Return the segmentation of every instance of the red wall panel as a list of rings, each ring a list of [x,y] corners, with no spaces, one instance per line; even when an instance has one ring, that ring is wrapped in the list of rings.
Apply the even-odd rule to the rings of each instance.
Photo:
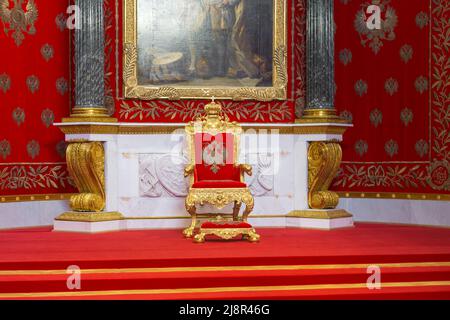
[[[387,192],[445,193],[450,189],[449,143],[448,132],[449,82],[448,78],[449,58],[448,47],[450,2],[443,0],[380,1],[382,22],[380,30],[368,31],[364,20],[370,15],[363,12],[373,2],[361,0],[335,0],[336,38],[336,80],[337,86],[336,105],[341,114],[353,120],[354,126],[344,135],[344,161],[334,186],[340,191]]]
[[[0,106],[1,117],[0,136],[0,195],[22,194],[63,193],[73,191],[65,163],[65,148],[64,137],[60,130],[52,125],[54,121],[68,115],[69,105],[69,64],[69,31],[61,26],[67,7],[68,0],[35,0],[33,5],[33,1],[24,1],[20,7],[20,1],[9,1],[7,7],[0,15]],[[14,8],[31,18],[15,23],[9,15]]]

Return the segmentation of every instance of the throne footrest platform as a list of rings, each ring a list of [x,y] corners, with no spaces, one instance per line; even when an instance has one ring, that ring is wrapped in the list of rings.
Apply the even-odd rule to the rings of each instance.
[[[259,241],[260,237],[255,230],[249,223],[241,221],[207,221],[202,224],[198,233],[194,238],[194,242],[201,243],[205,241],[206,236],[213,235],[225,240],[230,240],[240,236],[245,239],[251,242],[255,242]]]

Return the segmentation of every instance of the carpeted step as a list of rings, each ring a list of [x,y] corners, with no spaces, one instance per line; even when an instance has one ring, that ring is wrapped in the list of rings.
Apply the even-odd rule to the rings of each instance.
[[[301,289],[286,286],[269,288],[258,290],[248,287],[224,288],[215,288],[216,290],[210,288],[198,289],[204,292],[181,292],[178,290],[172,290],[172,292],[164,292],[164,290],[157,292],[147,292],[144,290],[138,290],[79,292],[72,292],[61,294],[51,293],[12,295],[2,297],[2,299],[21,299],[64,300],[356,300],[421,299],[419,300],[428,299],[450,299],[450,281],[443,285],[442,283],[436,284],[428,282],[420,283],[420,282],[411,287],[411,283],[405,284],[400,283],[395,287],[383,287],[379,290],[369,290],[361,284],[359,288],[354,288],[348,287],[356,284],[342,284],[338,285],[334,288],[317,288],[317,286],[305,286]]]
[[[86,270],[86,273],[81,275],[81,291],[130,290],[151,290],[201,288],[272,286],[338,285],[343,284],[365,284],[369,276],[364,268],[353,268],[316,269],[284,270],[244,270],[222,271],[146,272],[134,272],[138,270],[109,270],[100,273],[95,270]],[[62,272],[58,274],[34,274],[10,275],[0,274],[0,298],[2,293],[62,292],[68,292],[66,283],[68,275]],[[450,281],[450,266],[442,267],[382,267],[381,283],[441,281]]]

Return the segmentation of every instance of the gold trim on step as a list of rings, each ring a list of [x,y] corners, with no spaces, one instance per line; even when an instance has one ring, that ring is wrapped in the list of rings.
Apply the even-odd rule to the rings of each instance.
[[[450,262],[410,262],[406,263],[377,263],[355,264],[333,264],[311,265],[271,265],[249,266],[228,266],[206,267],[171,267],[149,268],[125,268],[103,269],[83,269],[82,274],[116,274],[139,273],[161,273],[184,272],[207,272],[230,271],[285,271],[308,270],[321,270],[344,269],[362,269],[366,270],[369,266],[376,265],[382,268],[409,268],[414,267],[418,268],[435,267],[450,267]],[[68,270],[62,269],[60,270],[0,270],[0,276],[35,275],[66,275]]]
[[[242,292],[284,291],[326,290],[339,289],[366,289],[370,292],[367,288],[367,283],[352,283],[350,284],[332,284],[310,285],[297,285],[275,286],[257,286],[235,287],[218,287],[196,288],[174,289],[155,289],[133,290],[118,290],[96,291],[75,291],[53,292],[21,293],[0,293],[0,298],[6,299],[9,298],[35,298],[58,297],[77,297],[100,296],[129,295],[146,295],[169,294],[209,293]],[[382,288],[416,287],[443,286],[450,286],[450,281],[425,281],[421,282],[382,282]]]

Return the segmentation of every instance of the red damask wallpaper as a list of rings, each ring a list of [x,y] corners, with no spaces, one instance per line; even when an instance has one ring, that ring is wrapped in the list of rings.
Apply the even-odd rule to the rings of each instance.
[[[341,191],[372,192],[449,193],[449,79],[449,20],[450,2],[443,0],[381,0],[383,29],[370,32],[363,28],[366,17],[363,10],[372,0],[335,0],[336,40],[336,107],[341,115],[353,121],[355,126],[345,134],[343,164],[333,188]],[[67,173],[64,157],[65,147],[63,134],[50,124],[68,115],[71,103],[70,90],[71,49],[69,32],[65,27],[67,0],[54,0],[50,6],[48,0],[2,1],[0,12],[0,106],[2,120],[0,131],[0,195],[65,193],[74,191]],[[121,34],[122,0],[104,0],[106,26],[106,103],[109,108],[115,107],[115,115],[121,122],[177,122],[191,120],[202,108],[205,101],[144,101],[124,100],[121,95]],[[291,0],[289,4],[289,100],[270,103],[246,102],[225,102],[230,118],[243,122],[292,122],[305,106],[305,0]],[[12,20],[9,12],[15,7],[23,13],[24,19]]]
[[[336,105],[341,115],[353,121],[355,127],[345,134],[344,148],[344,162],[334,185],[339,190],[346,191],[383,192],[447,193],[450,187],[449,142],[449,86],[448,71],[449,67],[450,3],[445,0],[378,0],[382,19],[381,30],[368,30],[365,21],[370,14],[365,13],[366,8],[375,1],[355,0],[335,0],[336,40],[336,82],[337,86]]]
[[[70,74],[69,69],[69,33],[65,26],[65,16],[68,0],[49,0],[19,1],[2,1],[0,4],[0,109],[1,115],[0,138],[0,195],[68,193],[75,190],[68,175],[65,160],[65,147],[64,136],[57,127],[52,126],[53,122],[68,115],[70,102],[69,91]]]

